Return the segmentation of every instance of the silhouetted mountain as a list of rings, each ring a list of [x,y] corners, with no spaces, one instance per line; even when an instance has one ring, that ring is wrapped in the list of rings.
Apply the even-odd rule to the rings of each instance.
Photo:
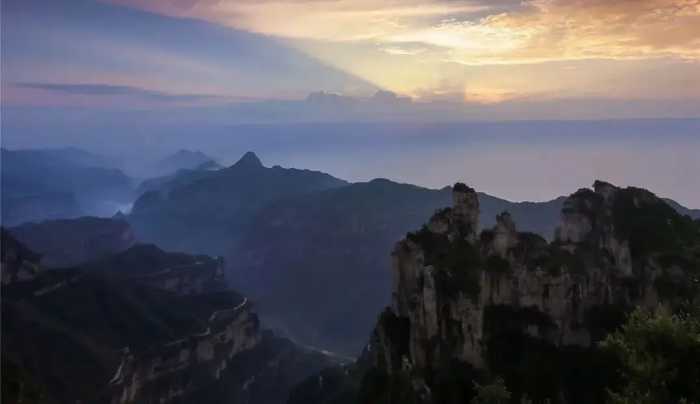
[[[231,168],[235,167],[241,169],[255,169],[264,168],[264,167],[261,161],[255,153],[249,151],[244,154]]]
[[[636,188],[619,188],[603,182],[596,182],[593,190],[583,188],[567,198],[561,212],[561,221],[552,244],[536,234],[518,231],[512,216],[506,212],[497,216],[495,226],[479,232],[480,199],[475,191],[463,184],[455,184],[451,206],[437,211],[426,225],[397,243],[393,250],[391,304],[379,316],[376,327],[360,359],[350,368],[326,371],[305,381],[292,394],[289,404],[342,403],[474,403],[475,384],[499,375],[513,395],[503,402],[522,403],[526,397],[533,402],[590,403],[607,402],[609,390],[621,387],[620,364],[596,343],[623,324],[627,314],[637,305],[652,310],[660,307],[680,313],[692,312],[700,302],[699,270],[700,266],[700,221],[683,216],[651,192]],[[694,372],[684,379],[686,384],[671,389],[676,396],[669,402],[677,402],[684,393],[694,399],[699,397],[694,384]],[[663,337],[657,336],[646,350],[664,349]],[[698,355],[697,351],[687,350],[686,355]]]
[[[115,159],[101,154],[97,154],[73,147],[65,147],[67,148],[49,149],[45,149],[33,150],[36,151],[41,151],[45,158],[52,160],[61,160],[74,165],[86,167],[99,167],[115,169],[121,168],[121,163]]]
[[[126,221],[113,219],[90,217],[83,217],[75,219],[49,220],[38,223],[26,223],[8,230],[20,241],[34,251],[41,254],[41,264],[46,268],[67,267],[79,265],[104,255],[122,251],[132,246],[135,242],[132,230]]]
[[[72,217],[82,214],[110,215],[116,212],[118,206],[129,202],[132,195],[131,180],[118,169],[88,165],[98,162],[101,158],[74,149],[46,150],[12,150],[2,149],[2,216],[4,225],[15,225],[23,222]]]
[[[136,191],[137,198],[150,191],[166,192],[173,188],[187,184],[209,176],[210,172],[223,168],[214,162],[206,162],[192,169],[181,169],[172,174],[157,177],[144,180],[138,187]]]
[[[199,151],[180,150],[175,153],[164,158],[155,164],[155,172],[161,175],[169,175],[183,169],[201,169],[217,167],[218,165],[214,159]]]
[[[262,332],[247,300],[225,286],[222,260],[203,256],[167,253],[152,245],[137,245],[121,253],[91,262],[82,267],[59,270],[37,270],[29,277],[3,285],[2,324],[2,398],[9,402],[63,403],[68,402],[113,403],[190,403],[279,403],[284,401],[291,386],[310,374],[337,362],[326,355],[302,349],[289,341]],[[35,255],[3,231],[3,281],[10,267],[38,266]]]
[[[221,254],[229,250],[240,235],[241,230],[259,210],[270,202],[283,198],[341,186],[347,183],[324,173],[309,170],[287,169],[277,166],[270,168],[264,167],[254,153],[246,153],[238,162],[227,168],[184,177],[177,177],[158,190],[145,193],[136,201],[128,218],[140,240],[154,242],[166,248],[185,251]]]

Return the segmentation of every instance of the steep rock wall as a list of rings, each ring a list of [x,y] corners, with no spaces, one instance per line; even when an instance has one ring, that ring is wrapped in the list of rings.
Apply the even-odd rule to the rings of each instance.
[[[504,341],[516,334],[550,349],[589,349],[622,321],[626,312],[635,306],[654,307],[661,304],[677,307],[698,302],[698,280],[700,241],[700,226],[688,217],[682,217],[649,191],[633,188],[622,189],[597,181],[592,188],[579,190],[568,198],[562,210],[561,223],[551,244],[535,234],[518,232],[508,212],[498,215],[495,227],[478,233],[478,201],[475,191],[460,183],[454,187],[454,206],[436,212],[427,225],[398,243],[393,252],[392,276],[393,280],[392,307],[382,313],[363,359],[392,377],[411,379],[410,388],[418,402],[431,402],[432,379],[450,363],[458,361],[489,372]],[[554,401],[568,402],[562,392]]]

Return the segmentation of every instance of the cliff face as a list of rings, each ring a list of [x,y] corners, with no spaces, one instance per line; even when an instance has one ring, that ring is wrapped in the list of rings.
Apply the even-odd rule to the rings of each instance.
[[[519,233],[509,213],[499,214],[495,227],[477,233],[479,208],[475,191],[461,184],[454,186],[453,206],[437,212],[426,226],[398,243],[393,252],[393,281],[392,306],[382,314],[364,356],[372,367],[397,380],[409,379],[408,388],[416,402],[433,402],[437,375],[455,362],[468,364],[478,370],[504,374],[518,395],[524,392],[558,402],[577,402],[562,381],[551,381],[559,387],[545,391],[524,380],[537,377],[535,370],[521,369],[529,355],[593,349],[596,342],[620,323],[629,309],[635,306],[652,307],[661,304],[677,307],[698,302],[700,271],[700,224],[680,215],[649,191],[631,188],[622,189],[597,181],[593,190],[583,189],[570,196],[562,209],[561,222],[552,244],[532,233]],[[552,362],[566,362],[559,354]]]
[[[277,404],[285,400],[290,388],[307,376],[334,363],[325,355],[307,351],[289,341],[271,336],[260,330],[258,319],[247,299],[226,287],[223,277],[223,261],[217,258],[166,252],[153,245],[136,245],[125,251],[98,259],[78,268],[44,269],[39,265],[39,255],[32,252],[2,229],[2,398],[9,402],[65,403],[70,402],[110,403],[231,404],[240,403]]]
[[[384,179],[376,179],[366,183],[358,183],[277,201],[262,209],[251,222],[237,246],[229,251],[228,274],[236,286],[260,303],[262,317],[293,335],[294,339],[309,345],[326,347],[335,352],[356,355],[367,342],[367,331],[373,328],[377,314],[389,303],[391,257],[389,253],[396,241],[408,232],[418,228],[437,209],[451,204],[452,192],[449,187],[438,190],[397,183]],[[520,228],[552,236],[564,198],[542,203],[515,203],[479,193],[480,225],[494,226],[496,214],[508,209]]]
[[[211,302],[212,311],[203,314],[202,331],[178,336],[172,340],[135,349],[129,346],[123,348],[121,362],[109,383],[112,403],[167,403],[196,398],[199,390],[216,383],[222,378],[229,362],[239,353],[256,347],[261,339],[258,317],[252,311],[247,298],[242,298],[237,304],[225,306],[228,299],[221,299],[227,295],[223,270],[223,259],[201,255],[167,254],[154,245],[139,245],[108,259],[110,265],[98,261],[96,265],[126,277],[130,283],[156,290],[160,290],[194,302]],[[148,263],[144,268],[134,263]]]
[[[0,229],[2,242],[0,254],[1,254],[2,272],[2,285],[31,280],[35,278],[38,273],[40,268],[39,261],[41,257],[37,254],[25,247],[22,243],[18,241],[3,228]]]
[[[236,307],[215,312],[210,316],[207,329],[203,332],[172,341],[144,352],[135,353],[125,348],[122,361],[110,383],[113,393],[111,403],[158,403],[170,402],[193,393],[204,385],[214,383],[221,379],[222,373],[231,359],[238,353],[255,347],[260,341],[257,316],[250,312],[246,299]]]
[[[200,327],[196,332],[174,334],[174,338],[154,344],[123,347],[121,360],[109,382],[110,402],[115,404],[138,403],[180,404],[193,402],[204,403],[279,403],[285,400],[290,388],[306,376],[332,364],[331,358],[321,354],[305,351],[291,342],[267,334],[261,330],[258,318],[247,298],[232,301],[225,285],[223,259],[199,255],[165,253],[154,245],[138,245],[103,262],[97,261],[96,266],[125,277],[129,283],[175,296],[185,304],[203,304],[211,309],[199,311]]]

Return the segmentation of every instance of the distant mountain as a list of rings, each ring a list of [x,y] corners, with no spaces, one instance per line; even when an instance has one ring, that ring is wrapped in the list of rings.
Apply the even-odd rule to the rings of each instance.
[[[208,176],[211,172],[222,168],[219,164],[213,161],[209,161],[190,169],[180,169],[175,172],[170,174],[144,180],[138,185],[135,195],[140,196],[150,191],[166,192],[173,188],[187,184]]]
[[[53,192],[49,191],[41,192],[32,195],[26,194],[15,193],[10,189],[2,188],[2,223],[9,226],[17,225],[21,223],[64,218],[75,218],[84,214],[84,212],[75,196],[72,192]]]
[[[98,258],[104,255],[120,252],[132,246],[136,240],[127,221],[104,218],[90,217],[82,217],[74,219],[49,220],[38,223],[26,223],[9,229],[13,236],[34,251],[41,255],[41,264],[46,268],[69,267],[79,265]]]
[[[23,222],[72,217],[83,214],[110,215],[117,211],[118,205],[128,203],[132,196],[132,180],[118,169],[93,165],[103,160],[99,157],[76,149],[20,150],[12,150],[2,149],[2,217],[4,225],[15,225]]]
[[[97,154],[73,147],[65,147],[67,148],[47,149],[38,149],[48,160],[61,160],[74,165],[86,167],[99,167],[117,169],[121,169],[121,163],[115,159],[101,154]]]
[[[221,168],[214,159],[199,151],[192,151],[182,149],[162,159],[155,164],[155,172],[161,175],[168,175],[183,169],[206,169]]]
[[[275,404],[284,402],[291,387],[309,375],[338,361],[324,354],[308,350],[262,330],[248,300],[226,287],[223,277],[223,261],[205,256],[167,253],[152,245],[137,245],[121,253],[95,261],[81,267],[53,270],[39,269],[29,277],[3,285],[2,324],[2,398],[9,402],[48,403],[84,402],[97,403],[172,403],[237,404],[250,403]],[[8,267],[37,265],[33,254],[3,231],[2,271],[4,281]]]
[[[316,191],[343,186],[346,182],[321,172],[307,170],[287,169],[277,166],[271,168],[265,167],[254,153],[248,152],[232,166],[219,170],[198,173],[188,177],[178,177],[157,190],[146,192],[135,202],[128,219],[140,240],[153,242],[168,249],[216,254],[224,254],[240,236],[242,229],[259,210],[272,201]]]
[[[690,209],[672,200],[664,197],[664,201],[672,207],[679,213],[683,215],[687,215],[694,219],[700,219],[700,209]]]

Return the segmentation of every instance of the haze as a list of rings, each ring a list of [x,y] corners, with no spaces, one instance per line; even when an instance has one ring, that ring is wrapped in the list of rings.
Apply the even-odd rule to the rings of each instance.
[[[141,165],[183,148],[201,150],[228,164],[248,150],[255,150],[267,163],[318,169],[352,181],[382,177],[439,188],[460,179],[494,194],[516,200],[547,200],[590,184],[594,178],[646,186],[692,207],[700,207],[700,186],[697,162],[700,102],[700,2],[691,0],[595,1],[387,1],[171,1],[9,0],[2,3],[2,145],[11,149],[76,146],[120,158],[125,171],[142,177]]]

